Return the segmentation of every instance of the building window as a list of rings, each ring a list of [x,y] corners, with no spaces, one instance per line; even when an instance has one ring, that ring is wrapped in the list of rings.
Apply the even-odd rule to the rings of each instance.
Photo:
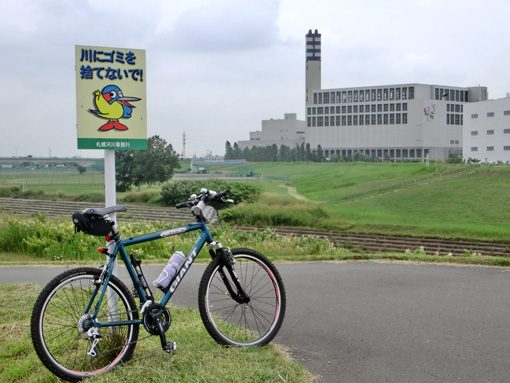
[[[322,103],[323,100],[322,95],[323,97],[322,93],[319,93],[319,102],[317,103],[322,104],[323,102]]]
[[[353,125],[356,126],[358,125],[358,115],[354,115],[353,118]]]
[[[403,88],[402,89],[402,100],[407,100],[407,88],[405,87]]]
[[[347,110],[347,107],[346,106],[342,106],[342,113],[345,114]]]
[[[353,102],[358,102],[358,92],[356,89],[353,93]]]
[[[478,147],[471,147],[471,151],[473,152],[477,152],[478,151]]]
[[[504,146],[504,151],[510,151],[510,146]]]
[[[317,93],[314,93],[314,104],[317,104]]]
[[[368,90],[365,90],[365,101],[368,102],[370,101],[370,90],[366,89]]]
[[[382,112],[383,108],[382,110],[382,104],[378,104],[377,107],[377,112]]]
[[[371,112],[374,113],[376,112],[376,106],[377,105],[373,104],[371,106]]]
[[[403,103],[402,105],[402,109],[403,111],[407,111],[407,103]]]
[[[329,109],[331,108],[327,107],[324,107],[325,111],[325,114],[329,114]],[[333,111],[333,107],[331,107],[332,112]]]
[[[396,115],[396,124],[401,124],[401,115],[402,114],[398,113]]]
[[[347,113],[352,113],[352,107],[350,104],[347,108]]]
[[[460,116],[461,115],[457,114],[455,116],[455,125],[460,125]]]
[[[329,126],[329,118],[330,117],[326,116],[324,122],[324,126]]]
[[[364,92],[362,89],[359,93],[359,100],[360,102],[364,102]]]
[[[318,114],[316,113],[317,109],[318,108],[314,107],[312,109],[312,114],[314,115]]]
[[[336,120],[335,124],[336,126],[340,126],[340,116],[336,116]]]
[[[371,94],[372,94],[371,97],[371,101],[376,101],[376,90],[374,89],[372,89]]]
[[[377,114],[377,125],[381,125],[382,123],[382,114]]]
[[[504,129],[504,134],[510,134],[510,129]]]
[[[494,130],[487,130],[487,135],[494,135]]]
[[[478,131],[471,131],[471,136],[477,136],[478,135]]]
[[[315,127],[316,125],[316,117],[313,117],[312,120],[312,126]]]
[[[353,102],[353,98],[352,91],[348,91],[348,103],[352,103]]]
[[[307,126],[310,127],[311,127],[311,117],[308,117],[307,122]]]
[[[401,105],[402,104],[398,103],[396,105],[396,111],[401,111]]]
[[[403,113],[402,116],[402,122],[403,124],[407,124],[408,120],[407,122],[407,113]]]
[[[504,113],[505,116],[509,116],[510,114],[510,110],[505,110]]]
[[[331,92],[331,97],[330,99],[332,104],[336,103],[335,102],[335,92]]]
[[[329,92],[325,92],[324,95],[324,104],[329,104]]]
[[[359,118],[359,124],[360,126],[364,125],[364,115],[360,115]]]
[[[384,114],[384,124],[387,125],[389,120],[388,118],[388,114]]]
[[[478,118],[478,114],[471,114],[471,119],[477,119]]]
[[[409,92],[408,97],[409,95],[409,100],[413,100],[414,98],[414,87],[409,87]]]
[[[371,125],[376,125],[376,116],[377,115],[373,114],[371,116]]]
[[[388,92],[389,94],[389,90],[387,88],[383,90],[383,99],[384,101],[388,101],[389,96]]]
[[[336,93],[336,103],[340,103],[341,101],[341,92],[339,91],[337,92]]]
[[[322,107],[318,107],[317,110],[317,114],[321,115],[324,114],[324,108]]]
[[[347,101],[347,93],[346,91],[342,91],[342,103],[346,103]]]
[[[494,151],[494,146],[488,146],[487,149],[487,151]]]
[[[395,115],[396,114],[392,113],[388,116],[390,116],[390,121],[388,122],[392,125],[395,124]]]
[[[391,112],[395,111],[395,104],[389,104],[389,109]]]
[[[347,125],[350,126],[352,125],[352,115],[348,115],[347,118]]]
[[[332,116],[330,118],[330,125],[333,126],[335,125],[335,118],[336,117]]]
[[[359,107],[359,111],[360,113],[364,113],[364,105],[360,105]]]
[[[487,117],[494,117],[494,112],[488,112],[487,115]]]
[[[377,101],[381,101],[382,99],[382,89],[377,89]]]
[[[365,115],[365,125],[370,125],[370,115],[366,114],[368,115]]]
[[[342,117],[342,126],[346,126],[346,117],[344,114]]]
[[[336,106],[336,113],[338,114],[342,113],[339,111],[341,111],[340,107],[341,108],[340,106]]]
[[[396,96],[396,100],[400,100],[400,96],[401,90],[400,88],[396,88],[395,92]]]

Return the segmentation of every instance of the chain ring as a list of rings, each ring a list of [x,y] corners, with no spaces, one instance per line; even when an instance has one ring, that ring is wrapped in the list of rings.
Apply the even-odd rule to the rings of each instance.
[[[171,316],[169,311],[167,307],[163,305],[157,303],[153,303],[144,311],[143,316],[143,324],[145,328],[150,334],[155,335],[159,335],[158,327],[156,321],[156,317],[159,316],[163,323],[163,328],[165,332],[169,329],[171,322]]]

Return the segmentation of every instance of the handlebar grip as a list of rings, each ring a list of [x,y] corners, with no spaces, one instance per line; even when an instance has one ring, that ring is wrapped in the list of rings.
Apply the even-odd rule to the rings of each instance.
[[[186,208],[190,208],[192,206],[191,202],[187,201],[185,202],[179,203],[174,206],[178,209],[188,207]]]

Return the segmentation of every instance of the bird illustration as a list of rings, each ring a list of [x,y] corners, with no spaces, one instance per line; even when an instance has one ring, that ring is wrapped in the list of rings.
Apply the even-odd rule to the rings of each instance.
[[[112,129],[119,130],[128,130],[128,127],[119,122],[119,119],[123,118],[127,119],[131,117],[132,111],[135,107],[127,101],[139,101],[141,98],[123,96],[121,89],[115,85],[106,85],[102,91],[96,90],[94,93],[94,103],[96,110],[89,109],[89,112],[100,118],[108,119],[109,121],[98,129],[98,131],[108,131]]]

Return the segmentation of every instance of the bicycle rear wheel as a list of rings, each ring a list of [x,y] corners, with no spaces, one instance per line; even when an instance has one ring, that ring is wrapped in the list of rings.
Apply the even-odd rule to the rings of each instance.
[[[95,297],[88,314],[84,314],[97,287],[93,282],[101,275],[101,270],[92,268],[77,268],[65,272],[54,278],[41,292],[34,306],[31,321],[31,334],[34,347],[43,364],[56,375],[68,381],[78,381],[107,371],[130,358],[134,350],[138,336],[139,325],[129,325],[92,328],[90,316],[98,302],[99,294]],[[138,319],[138,312],[135,301],[126,286],[117,278],[112,276],[108,284],[108,289],[101,303],[96,319],[102,323],[107,322],[134,321]],[[90,335],[96,330],[100,337]],[[95,337],[97,346],[91,348]]]
[[[247,303],[239,303],[231,297],[223,278],[225,278],[234,290],[235,286],[229,273],[223,266],[219,257],[215,258],[205,270],[200,283],[198,298],[199,308],[202,320],[207,330],[214,340],[223,345],[232,346],[262,346],[267,344],[276,336],[284,319],[286,306],[286,296],[284,286],[280,275],[272,263],[263,255],[251,249],[240,248],[231,250],[235,260],[234,269],[242,287],[251,300]]]

